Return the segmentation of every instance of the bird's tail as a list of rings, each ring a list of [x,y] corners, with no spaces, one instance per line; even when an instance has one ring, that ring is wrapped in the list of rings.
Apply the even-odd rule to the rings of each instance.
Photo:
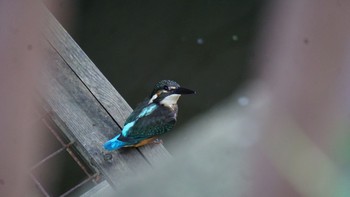
[[[128,142],[125,142],[118,140],[118,138],[120,135],[120,134],[118,135],[112,139],[108,141],[104,144],[104,147],[105,149],[110,151],[118,149],[123,147],[128,144],[126,143]]]

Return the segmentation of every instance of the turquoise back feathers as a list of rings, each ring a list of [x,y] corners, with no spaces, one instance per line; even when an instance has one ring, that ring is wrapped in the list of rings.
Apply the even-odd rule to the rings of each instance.
[[[136,146],[144,141],[151,139],[167,132],[173,128],[175,124],[178,110],[177,105],[177,101],[181,94],[193,94],[194,91],[180,87],[176,82],[169,80],[164,80],[158,83],[157,83],[150,96],[137,106],[127,119],[121,133],[104,144],[104,148],[109,151],[118,149],[124,147],[131,147]]]

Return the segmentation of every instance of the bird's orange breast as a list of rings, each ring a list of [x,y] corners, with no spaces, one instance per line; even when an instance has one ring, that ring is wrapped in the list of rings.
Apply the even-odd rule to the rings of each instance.
[[[131,146],[132,147],[140,147],[153,142],[156,138],[157,137],[154,137],[150,138],[143,140],[138,143]]]

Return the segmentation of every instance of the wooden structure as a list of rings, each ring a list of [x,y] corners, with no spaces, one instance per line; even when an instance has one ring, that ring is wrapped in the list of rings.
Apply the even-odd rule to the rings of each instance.
[[[47,83],[45,89],[46,93],[44,99],[47,104],[45,108],[49,113],[52,119],[57,125],[67,136],[73,140],[76,147],[82,155],[106,180],[93,188],[83,196],[93,196],[111,189],[118,190],[118,187],[129,177],[136,176],[140,170],[144,170],[151,169],[160,162],[171,157],[162,145],[149,145],[136,149],[132,149],[110,152],[103,149],[103,143],[120,132],[124,122],[127,117],[131,113],[132,109],[106,78],[103,75],[77,44],[53,16],[49,11],[46,11],[48,25],[44,34],[46,39],[45,44],[50,57],[47,66],[43,74]]]

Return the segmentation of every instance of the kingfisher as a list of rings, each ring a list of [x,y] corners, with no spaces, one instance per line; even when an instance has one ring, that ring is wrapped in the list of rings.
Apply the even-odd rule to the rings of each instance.
[[[120,134],[105,143],[104,148],[109,151],[116,150],[123,147],[138,147],[157,141],[158,136],[167,132],[173,128],[176,122],[178,110],[177,102],[181,95],[194,94],[195,91],[186,88],[180,87],[180,85],[174,81],[170,80],[162,80],[156,84],[150,96],[140,103],[125,121],[124,126]]]

